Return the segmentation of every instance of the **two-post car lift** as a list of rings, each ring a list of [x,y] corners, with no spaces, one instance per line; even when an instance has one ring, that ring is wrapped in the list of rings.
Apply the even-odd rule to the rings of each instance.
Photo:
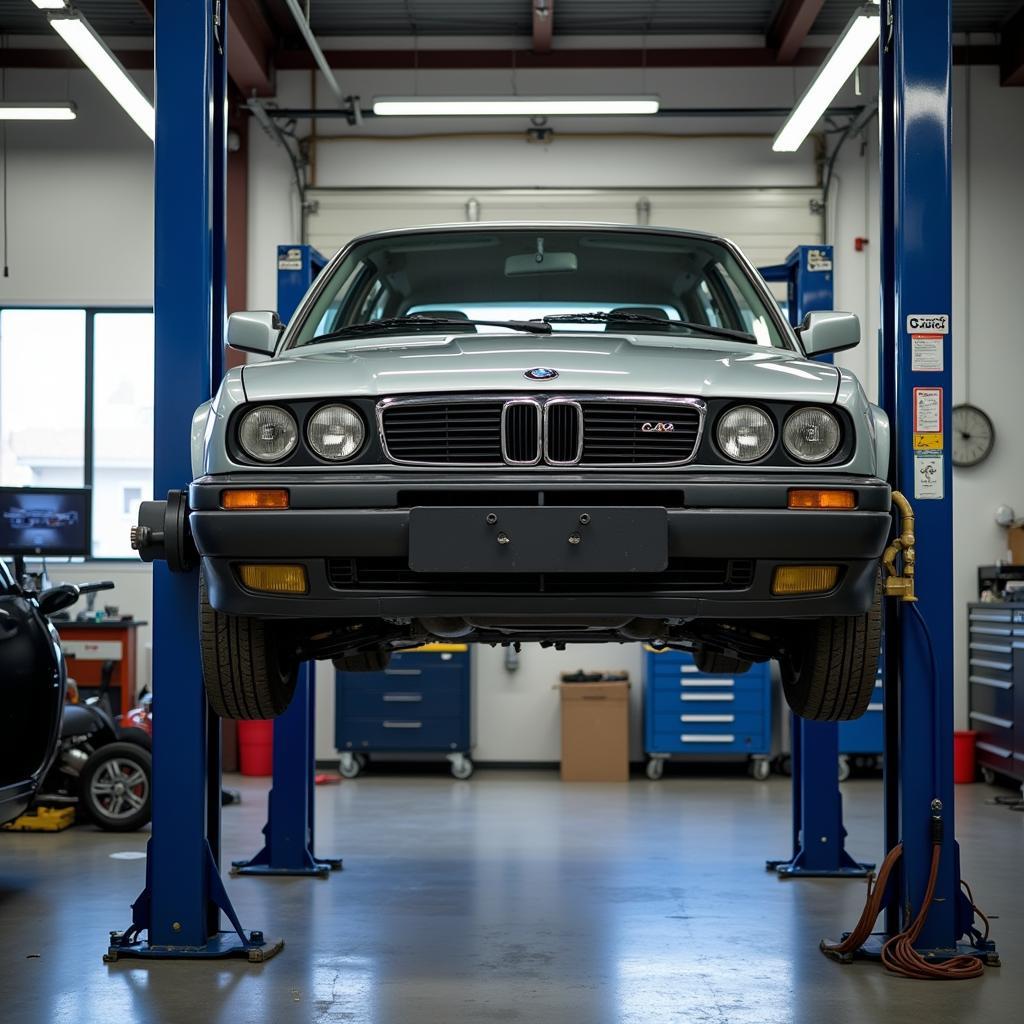
[[[951,393],[951,275],[950,0],[890,0],[884,4],[880,48],[882,248],[881,398],[894,426],[893,481],[916,504],[919,608],[930,627],[933,655],[907,606],[889,602],[886,684],[885,816],[887,849],[902,843],[902,854],[888,900],[887,935],[902,931],[924,898],[936,844],[941,852],[933,902],[913,946],[927,958],[951,957],[972,926],[972,908],[959,889],[959,856],[953,828],[952,743],[952,514],[951,469],[947,436]],[[219,379],[225,308],[224,166],[226,149],[225,0],[181,0],[156,6],[156,416],[155,489],[159,494],[185,486],[191,478],[187,444],[192,414]],[[220,874],[220,726],[207,710],[199,664],[195,573],[173,573],[159,563],[154,568],[154,687],[161,704],[154,725],[153,833],[149,844],[146,887],[134,906],[132,928],[112,934],[108,958],[240,956],[261,961],[281,947],[258,931],[244,931],[228,899]],[[931,429],[916,431],[925,413]],[[221,931],[221,912],[233,928]]]

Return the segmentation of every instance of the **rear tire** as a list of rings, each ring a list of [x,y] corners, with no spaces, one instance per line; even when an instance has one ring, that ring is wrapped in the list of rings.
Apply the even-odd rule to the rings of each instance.
[[[116,742],[100,747],[92,753],[83,768],[79,780],[79,798],[81,807],[97,826],[107,831],[135,831],[149,822],[151,817],[151,793],[152,759],[150,752],[134,743]]]
[[[699,648],[693,653],[694,663],[700,672],[710,674],[741,674],[750,670],[753,663],[749,660],[740,658],[705,648]]]
[[[391,650],[372,650],[343,655],[332,659],[333,665],[338,671],[347,672],[375,672],[384,671],[389,666],[391,655]]]
[[[297,683],[298,662],[287,650],[274,624],[257,618],[220,613],[210,606],[205,579],[201,573],[199,595],[201,657],[207,697],[212,711],[221,718],[235,720],[272,719],[284,712],[290,703]]]
[[[869,611],[859,616],[824,618],[808,622],[792,635],[780,662],[783,686],[787,702],[794,713],[806,719],[820,721],[845,721],[861,717],[866,711],[874,690],[880,651],[882,620],[882,592],[880,576],[876,581],[874,600]]]

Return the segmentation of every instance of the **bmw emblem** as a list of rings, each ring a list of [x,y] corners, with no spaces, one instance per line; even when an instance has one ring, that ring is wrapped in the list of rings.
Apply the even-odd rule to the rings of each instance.
[[[527,379],[541,381],[548,381],[557,378],[559,375],[557,370],[551,368],[537,367],[525,371],[524,375]]]

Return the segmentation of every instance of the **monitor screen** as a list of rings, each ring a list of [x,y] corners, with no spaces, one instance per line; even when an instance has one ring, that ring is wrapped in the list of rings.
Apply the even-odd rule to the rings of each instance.
[[[91,491],[86,488],[61,488],[47,489],[25,488],[0,488],[0,555],[73,556],[89,556],[91,534],[89,517],[91,505]]]

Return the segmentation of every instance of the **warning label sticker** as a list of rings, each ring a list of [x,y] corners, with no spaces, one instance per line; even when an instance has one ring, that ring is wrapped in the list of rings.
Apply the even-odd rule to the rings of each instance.
[[[943,435],[939,433],[922,432],[913,434],[913,448],[917,450],[941,451],[943,448]]]
[[[279,270],[302,270],[302,250],[296,247],[287,249],[282,251],[279,250],[278,265]]]
[[[943,431],[942,418],[942,387],[914,387],[913,391],[914,403],[913,433],[937,433],[941,435]]]
[[[943,453],[916,452],[914,458],[914,498],[920,500],[935,500],[944,498],[943,472],[944,468],[944,457]]]
[[[938,334],[945,335],[949,333],[949,316],[945,314],[912,314],[907,316],[907,332],[911,334]]]
[[[812,249],[807,250],[807,270],[811,272],[826,272],[833,270],[833,264],[829,250],[825,249]]]
[[[941,372],[944,368],[944,336],[940,334],[911,334],[911,371],[937,371]]]

